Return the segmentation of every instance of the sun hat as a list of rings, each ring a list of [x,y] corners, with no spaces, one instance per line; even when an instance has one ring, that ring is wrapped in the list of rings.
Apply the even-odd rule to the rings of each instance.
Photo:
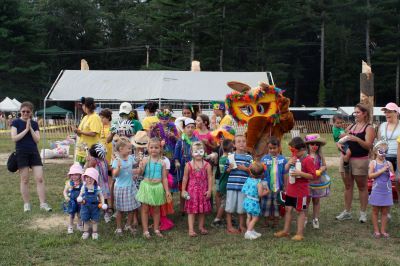
[[[98,179],[99,173],[95,168],[91,167],[89,168],[87,168],[84,173],[83,176],[88,176],[95,180],[96,182],[97,183],[98,183]]]
[[[121,115],[122,114],[130,114],[131,110],[132,112],[132,107],[130,103],[126,102],[122,102],[124,103],[121,103],[119,110],[119,114]]]
[[[235,129],[231,126],[227,125],[222,125],[222,126],[215,130],[211,132],[212,137],[213,137],[216,142],[220,142],[221,138],[227,139],[234,140],[235,135],[236,133]]]
[[[389,104],[385,104],[387,105],[380,110],[383,111],[388,110],[393,111],[397,111],[395,112],[400,113],[399,111],[400,111],[398,106],[396,106],[398,105],[392,102],[387,103]]]
[[[131,137],[130,142],[131,140],[131,144],[138,148],[143,148],[147,147],[149,140],[149,138],[146,131],[139,131],[134,135],[136,136]]]
[[[79,174],[83,175],[81,174],[83,174],[83,169],[79,163],[76,163],[72,165],[69,170],[68,175]]]
[[[321,145],[322,146],[324,146],[326,143],[325,139],[321,138],[320,135],[321,134],[309,134],[305,136],[305,142],[306,144],[313,143],[317,143]]]

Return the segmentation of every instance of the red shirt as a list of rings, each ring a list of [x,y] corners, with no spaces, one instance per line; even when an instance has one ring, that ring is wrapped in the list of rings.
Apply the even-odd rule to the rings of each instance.
[[[304,178],[296,178],[296,182],[294,184],[290,184],[288,181],[286,194],[291,197],[302,197],[309,196],[309,181],[311,180]],[[301,162],[302,170],[302,172],[310,174],[313,176],[313,179],[317,178],[316,174],[316,170],[314,162],[314,160],[311,156],[307,155]]]

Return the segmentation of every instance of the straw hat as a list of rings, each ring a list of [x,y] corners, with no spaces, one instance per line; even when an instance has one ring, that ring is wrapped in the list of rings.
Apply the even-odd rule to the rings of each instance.
[[[91,167],[86,169],[83,175],[85,176],[89,176],[90,177],[96,181],[96,183],[98,183],[98,179],[99,173],[95,168]]]
[[[146,132],[144,131],[138,131],[130,140],[132,145],[139,148],[143,148],[147,147],[149,140],[149,138]]]
[[[309,134],[305,136],[305,142],[306,144],[313,143],[317,143],[321,145],[322,146],[324,146],[326,144],[326,140],[322,138],[321,138],[319,134]]]

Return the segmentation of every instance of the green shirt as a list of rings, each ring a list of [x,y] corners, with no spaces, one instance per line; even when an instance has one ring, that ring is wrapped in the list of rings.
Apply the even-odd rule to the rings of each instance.
[[[339,128],[334,126],[332,128],[333,137],[335,142],[338,142],[340,138],[340,135],[346,132],[345,131],[343,128]]]
[[[139,131],[143,130],[142,123],[141,125],[140,121],[133,119],[132,122],[135,135],[138,131]]]
[[[219,165],[220,175],[216,177],[216,179],[220,179],[220,177],[224,174],[226,169],[225,168],[226,165],[228,160],[228,156],[221,156],[219,160]]]

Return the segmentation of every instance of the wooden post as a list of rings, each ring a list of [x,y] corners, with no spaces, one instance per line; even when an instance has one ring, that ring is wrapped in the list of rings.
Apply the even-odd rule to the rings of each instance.
[[[371,68],[368,64],[363,61],[362,62],[362,72],[360,75],[360,103],[366,104],[369,105],[371,117],[371,121],[369,122],[373,122],[373,118],[374,96],[374,75],[371,70]]]

